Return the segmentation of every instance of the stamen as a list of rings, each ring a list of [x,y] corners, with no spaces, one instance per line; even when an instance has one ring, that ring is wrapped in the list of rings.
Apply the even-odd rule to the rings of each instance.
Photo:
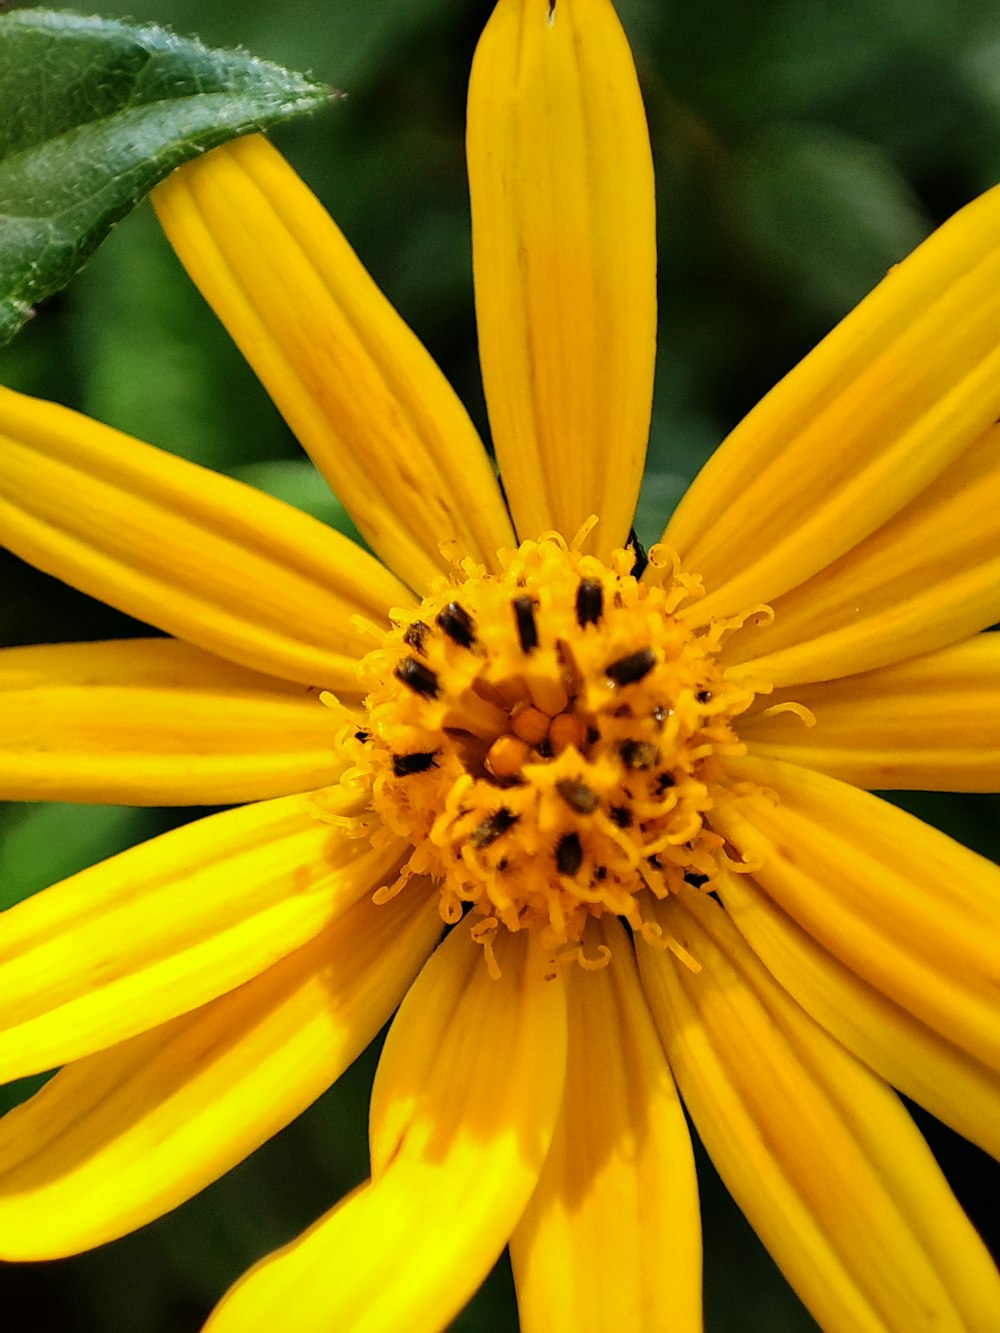
[[[620,751],[623,762],[628,769],[645,771],[655,768],[660,758],[658,747],[654,743],[629,740],[622,744]]]
[[[470,648],[476,641],[472,619],[468,612],[457,602],[453,601],[445,606],[436,618],[436,623],[452,641],[464,648]]]
[[[421,656],[426,656],[425,643],[426,636],[430,633],[430,627],[422,621],[416,620],[409,625],[403,635],[403,641],[407,646],[412,648]]]
[[[425,772],[436,764],[436,751],[393,755],[392,763],[394,776],[403,777]]]
[[[529,596],[519,596],[512,602],[521,649],[526,654],[530,653],[538,646],[538,634],[535,614],[536,600]]]
[[[481,822],[475,829],[471,835],[469,840],[474,849],[481,850],[490,846],[495,842],[517,822],[518,816],[505,807],[501,808]]]
[[[394,674],[398,680],[414,693],[425,697],[434,698],[438,696],[440,688],[437,674],[432,670],[412,657],[406,657],[396,668]]]
[[[652,648],[644,648],[616,660],[604,668],[605,675],[620,685],[636,683],[642,680],[656,666],[656,656]]]
[[[559,874],[567,876],[575,875],[581,867],[583,859],[583,851],[580,839],[576,832],[563,835],[556,848],[556,866]]]
[[[563,779],[556,784],[557,792],[570,808],[581,814],[587,814],[596,809],[600,802],[598,795],[585,783],[578,779]]]
[[[602,584],[594,579],[582,579],[578,587],[576,601],[576,616],[578,624],[582,628],[589,624],[595,624],[600,621],[603,611],[604,592]]]

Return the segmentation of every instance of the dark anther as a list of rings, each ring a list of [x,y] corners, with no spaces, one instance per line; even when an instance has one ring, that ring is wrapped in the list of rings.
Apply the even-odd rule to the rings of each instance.
[[[684,878],[685,882],[695,888],[699,889],[708,882],[709,877],[703,874],[691,873],[685,873]]]
[[[360,729],[354,733],[354,739],[359,742],[363,743],[369,741],[369,734],[366,730]]]
[[[421,655],[425,655],[425,638],[429,632],[429,627],[425,622],[418,620],[411,623],[404,632],[403,641]]]
[[[676,785],[676,781],[672,773],[668,772],[663,772],[657,777],[656,788],[657,795],[662,795],[664,791]]]
[[[638,538],[634,526],[630,531],[627,546],[633,550],[635,557],[631,573],[633,577],[638,578],[643,574],[648,564],[648,557]]]
[[[602,584],[598,580],[590,579],[583,579],[579,582],[576,598],[576,614],[578,622],[581,628],[588,624],[597,623],[602,616],[604,596]]]
[[[653,743],[630,740],[623,742],[620,748],[621,758],[628,769],[645,771],[655,767],[660,758],[658,747]]]
[[[470,648],[475,641],[475,636],[472,619],[468,612],[458,603],[453,601],[447,604],[436,617],[436,623],[452,641],[464,648]]]
[[[598,881],[602,881],[607,877],[608,871],[606,866],[601,865],[595,868],[595,877]]]
[[[574,831],[561,836],[556,848],[556,867],[559,874],[570,876],[576,874],[582,865],[583,857],[583,849],[578,835]]]
[[[440,688],[438,678],[435,672],[412,657],[407,657],[400,662],[394,673],[397,679],[416,694],[433,698],[437,697]]]
[[[393,755],[393,772],[395,777],[400,778],[424,772],[436,765],[436,752],[423,752],[419,753],[401,754]]]
[[[600,740],[601,736],[599,729],[595,726],[592,725],[587,728],[586,738],[588,745],[594,745]]]
[[[517,822],[518,816],[505,807],[502,807],[485,819],[475,828],[470,837],[471,845],[477,849],[482,849],[491,845]]]
[[[623,806],[615,806],[610,811],[611,819],[618,827],[623,829],[628,828],[633,824],[633,815],[631,810]]]
[[[713,696],[712,692],[707,689],[702,689],[696,693],[696,698],[699,703],[706,704],[712,700]]]
[[[597,808],[599,801],[598,795],[582,781],[578,779],[567,778],[557,782],[556,789],[561,798],[575,811],[582,814],[588,814]]]
[[[534,747],[537,754],[544,759],[550,759],[554,757],[554,748],[552,742],[547,738],[540,742]]]
[[[640,681],[652,670],[656,663],[656,657],[652,648],[644,648],[610,663],[605,669],[605,674],[621,686]]]
[[[535,616],[536,600],[529,596],[518,596],[512,602],[521,649],[526,654],[532,652],[538,643],[538,634]]]

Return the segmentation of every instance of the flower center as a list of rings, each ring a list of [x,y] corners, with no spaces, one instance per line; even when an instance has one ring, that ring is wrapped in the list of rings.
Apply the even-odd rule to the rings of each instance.
[[[359,668],[368,719],[354,735],[356,762],[371,782],[372,805],[384,824],[413,843],[413,853],[387,897],[415,874],[430,874],[440,886],[442,918],[454,923],[471,903],[483,917],[476,930],[486,943],[496,929],[541,928],[553,949],[577,950],[588,918],[609,912],[648,932],[642,901],[712,879],[723,840],[704,824],[722,773],[719,757],[744,750],[730,724],[754,698],[752,689],[728,681],[716,654],[728,624],[692,630],[676,612],[697,590],[695,581],[677,573],[670,553],[654,546],[646,582],[633,577],[634,552],[617,550],[608,565],[549,536],[501,555],[502,574],[492,574],[470,561],[461,562],[461,578],[441,579],[411,619],[398,621]]]

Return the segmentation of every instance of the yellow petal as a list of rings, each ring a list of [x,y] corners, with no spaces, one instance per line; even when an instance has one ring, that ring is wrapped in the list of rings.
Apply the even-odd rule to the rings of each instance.
[[[733,777],[768,788],[772,797],[759,793],[717,802],[711,821],[757,869],[753,873],[764,891],[825,949],[879,992],[987,1068],[1000,1071],[1000,1007],[997,1003],[1000,955],[1000,869],[931,827],[870,794],[806,769],[777,762],[742,758],[726,762]]]
[[[568,979],[569,1043],[563,1113],[537,1187],[510,1243],[522,1333],[606,1333],[613,1328],[678,1333],[701,1330],[701,1236],[697,1185],[690,1139],[680,1102],[638,978],[631,941],[611,917],[586,941],[591,949],[602,943],[612,951],[610,964],[597,974],[574,966]]]
[[[963,209],[891,272],[875,290],[746,417],[703,469],[667,527],[664,540],[678,551],[687,567],[703,575],[709,594],[699,610],[705,615],[736,613],[796,587],[875,530],[930,483],[1000,414],[1000,190],[994,189]]]
[[[739,670],[780,685],[833,678],[897,662],[950,644],[988,627],[1000,614],[1000,429],[989,430],[933,485],[883,527],[816,576],[773,603],[774,624],[738,631],[726,645],[724,659],[729,664],[743,663]]]
[[[252,672],[176,640],[157,639],[10,648],[0,651],[0,799],[138,804],[231,804],[313,789],[334,780],[346,765],[333,743],[342,720],[319,702],[317,692]]]
[[[1000,1159],[1000,1076],[973,1060],[879,992],[833,956],[768,897],[750,875],[721,872],[716,884],[724,905],[743,936],[783,987],[827,1030],[873,1070],[960,1133]]]
[[[31,563],[130,614],[239,663],[273,675],[329,688],[355,688],[353,662],[372,647],[371,639],[350,622],[356,613],[384,623],[389,605],[413,603],[409,593],[354,543],[311,517],[241,483],[144,444],[63,407],[0,389],[0,542]]]
[[[482,36],[473,64],[468,107],[468,148],[477,315],[483,376],[493,436],[516,527],[523,539],[555,527],[569,539],[593,512],[601,518],[591,543],[601,555],[626,541],[641,480],[651,408],[656,321],[654,188],[648,131],[632,58],[610,0],[500,0]]]
[[[236,140],[177,171],[153,192],[158,217],[183,264],[247,358],[289,424],[378,554],[412,587],[423,588],[448,565],[438,549],[442,540],[456,541],[461,551],[493,564],[497,547],[511,544],[511,527],[487,455],[464,408],[425,349],[383,296],[323,207],[276,150],[260,137]]]
[[[229,1292],[207,1325],[206,1333],[237,1333],[289,1326],[299,1333],[327,1333],[334,1328],[359,1333],[439,1333],[466,1302],[499,1255],[537,1180],[559,1110],[566,1059],[565,993],[560,981],[543,979],[544,953],[527,933],[498,941],[497,954],[502,974],[497,982],[489,977],[481,947],[471,942],[467,925],[460,925],[434,954],[410,990],[389,1033],[372,1096],[372,1183],[355,1193],[292,1244],[260,1263]]]
[[[366,838],[351,838],[323,818],[359,812],[364,799],[349,791],[334,791],[287,797],[214,815],[132,848],[35,895],[0,916],[0,1081],[51,1068],[120,1041],[188,1011],[243,983],[309,940],[391,872],[403,849],[397,839],[375,852]]]
[[[980,634],[945,649],[873,671],[810,685],[797,685],[764,700],[769,706],[792,699],[810,709],[816,725],[807,727],[795,712],[761,712],[739,719],[737,726],[752,755],[797,763],[866,788],[994,792],[1000,789],[1000,634]]]
[[[310,943],[244,985],[192,1013],[69,1066],[0,1122],[0,1252],[8,1259],[43,1259],[76,1252],[125,1234],[176,1206],[231,1168],[300,1113],[338,1077],[385,1023],[441,932],[437,903],[412,880],[408,891],[381,908],[364,899]]]
[[[823,1031],[771,978],[714,901],[693,891],[656,909],[664,930],[682,943],[701,968],[697,972],[646,944],[638,944],[643,981],[674,1072],[697,1129],[731,1193],[823,1329],[843,1333],[993,1330],[1000,1305],[1000,1280],[980,1240],[959,1207],[923,1139],[892,1090]]]

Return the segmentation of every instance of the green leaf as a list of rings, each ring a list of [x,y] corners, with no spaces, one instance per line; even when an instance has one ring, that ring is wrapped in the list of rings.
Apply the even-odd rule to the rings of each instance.
[[[120,851],[160,831],[151,812],[143,808],[55,803],[8,804],[0,809],[0,910],[5,910],[50,884]]]
[[[28,317],[35,302],[65,286],[116,223],[160,180],[184,161],[239,135],[263,129],[321,105],[333,95],[326,87],[242,52],[217,52],[159,28],[40,10],[22,10],[0,16],[0,343],[10,340]]]
[[[277,459],[243,464],[229,469],[232,475],[252,486],[288,503],[325,522],[364,547],[366,544],[343,506],[330,490],[326,482],[311,462],[305,458]]]
[[[762,134],[744,153],[740,171],[734,175],[734,197],[749,239],[773,272],[787,279],[799,302],[828,318],[839,318],[922,240],[928,231],[908,184],[881,149],[835,131],[803,125],[785,125]]]
[[[647,549],[661,539],[668,520],[690,484],[690,478],[677,472],[659,472],[647,470],[644,476],[635,516],[634,525],[640,544]]]
[[[161,448],[221,471],[257,459],[274,458],[295,448],[288,428],[246,362],[193,283],[178,281],[178,262],[150,208],[143,206],[109,236],[74,284],[72,319],[72,365],[80,385],[70,404],[96,419]],[[17,352],[34,343],[46,326],[66,322],[54,319],[28,331],[16,344]],[[4,359],[5,367],[15,348],[8,348]]]

